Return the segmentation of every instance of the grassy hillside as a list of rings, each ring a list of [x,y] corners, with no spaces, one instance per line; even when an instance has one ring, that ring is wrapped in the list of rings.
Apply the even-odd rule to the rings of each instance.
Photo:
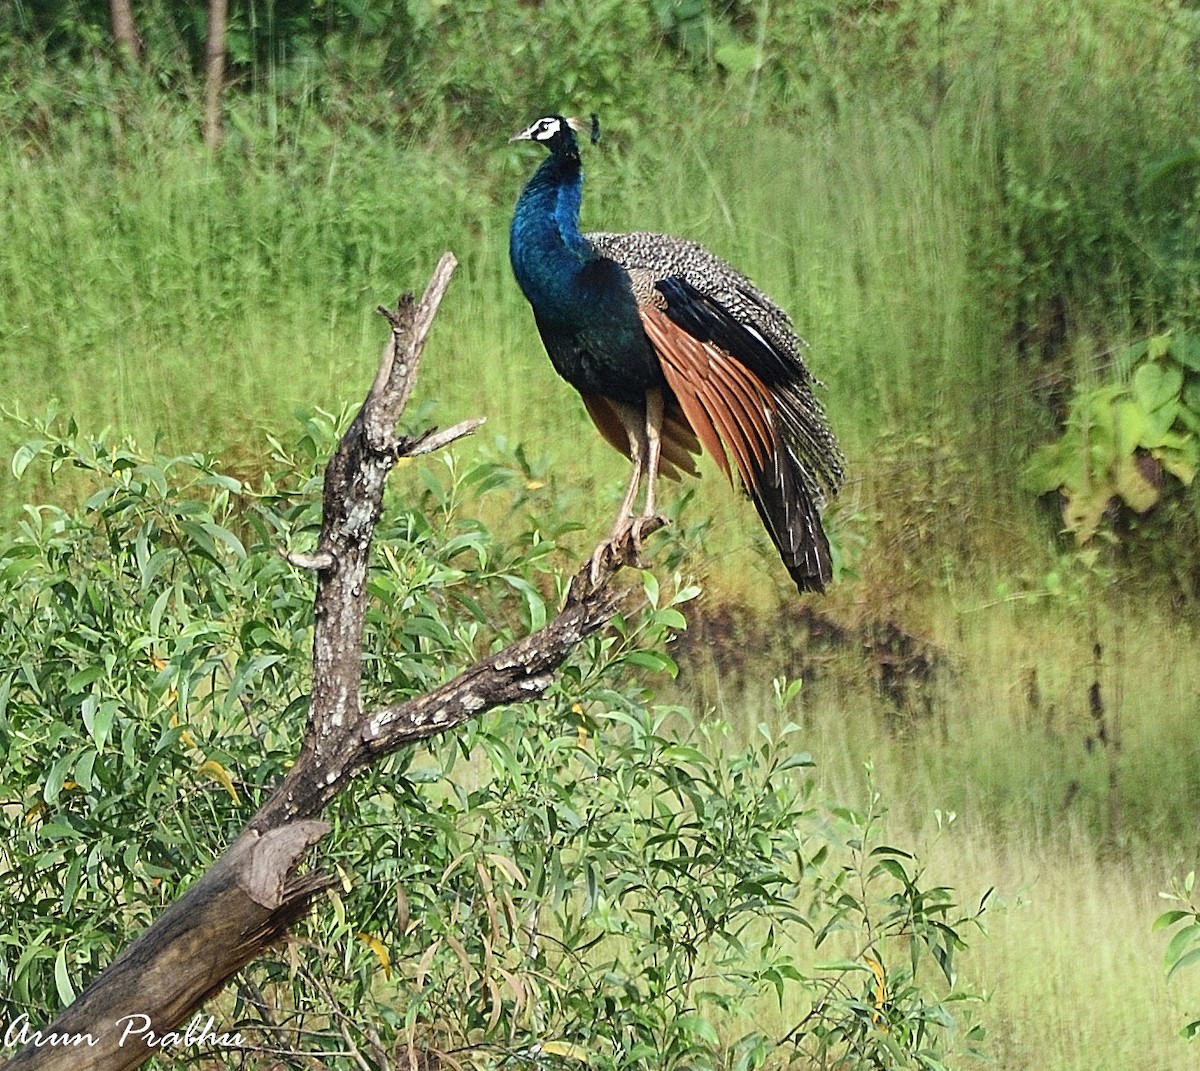
[[[1193,117],[1200,113],[1197,12],[1175,0],[1076,0],[1053,7],[1028,1],[730,4],[691,19],[679,4],[409,4],[395,26],[337,26],[302,54],[285,35],[244,45],[228,100],[228,142],[214,155],[199,147],[188,35],[147,31],[159,73],[120,71],[60,28],[0,22],[0,235],[0,400],[27,417],[56,404],[85,428],[108,426],[175,451],[208,450],[249,476],[262,466],[267,432],[289,437],[295,410],[336,409],[363,397],[385,329],[372,308],[422,284],[444,247],[462,262],[431,339],[418,398],[422,420],[489,419],[471,451],[524,452],[547,514],[582,524],[574,548],[583,553],[611,521],[626,471],[548,364],[506,262],[508,214],[538,154],[506,137],[546,108],[601,113],[606,139],[586,154],[585,228],[660,229],[697,239],[744,269],[794,315],[848,457],[849,483],[830,517],[847,571],[827,600],[799,609],[751,513],[709,464],[658,559],[675,552],[706,583],[680,691],[741,725],[761,721],[776,673],[805,677],[801,714],[829,794],[859,792],[863,762],[872,762],[901,839],[930,835],[935,810],[959,817],[934,854],[939,874],[967,894],[998,886],[992,933],[962,963],[983,990],[999,1068],[1200,1068],[1199,1052],[1173,1035],[1200,1002],[1195,978],[1162,988],[1156,892],[1196,861],[1198,695],[1196,490],[1170,498],[1171,524],[1126,525],[1132,551],[1108,548],[1082,569],[1052,510],[1019,485],[1030,448],[1054,436],[1074,384],[1110,378],[1114,350],[1152,333],[1200,326],[1200,174]],[[56,488],[17,482],[0,471],[0,516],[11,522],[25,501],[72,494],[69,473]],[[1170,571],[1148,568],[1136,541],[1170,533]],[[8,414],[0,419],[4,447],[26,434]],[[1088,690],[1099,680],[1105,708],[1098,720]]]
[[[253,70],[257,93],[231,93],[228,144],[214,157],[197,147],[191,99],[87,60],[50,70],[13,45],[13,95],[0,111],[0,283],[0,392],[29,414],[56,398],[84,424],[116,426],[187,449],[206,447],[253,468],[263,428],[280,429],[293,409],[358,397],[347,373],[383,336],[373,305],[421,282],[440,249],[452,248],[464,262],[436,338],[423,391],[439,417],[485,413],[492,433],[545,449],[571,481],[609,483],[620,466],[588,431],[578,400],[550,373],[506,265],[507,215],[537,155],[505,137],[545,104],[534,94],[558,91],[557,108],[605,107],[606,142],[589,153],[585,226],[661,228],[699,239],[744,268],[791,311],[806,339],[852,465],[842,513],[889,569],[893,528],[921,514],[923,554],[1015,571],[1046,534],[1016,483],[1027,449],[1049,436],[1071,380],[1107,370],[1113,348],[1151,332],[1194,322],[1195,209],[1185,195],[1196,177],[1187,118],[1199,103],[1187,47],[1195,26],[1175,7],[1079,2],[1060,17],[1020,4],[912,4],[824,22],[804,4],[782,9],[762,28],[757,82],[718,61],[706,71],[693,51],[653,51],[633,65],[622,93],[603,81],[613,36],[559,49],[558,65],[582,72],[571,89],[514,84],[530,58],[510,70],[491,56],[476,77],[494,76],[496,94],[472,116],[444,110],[479,94],[458,84],[467,60],[440,67],[433,47],[412,72],[408,99],[367,81],[373,56],[364,43],[343,46],[362,69],[305,64],[302,74]],[[481,28],[479,13],[445,17],[443,50]],[[497,8],[492,33],[517,37],[528,29],[519,8]],[[706,505],[724,511],[729,499],[706,485]],[[547,9],[547,27],[574,10]],[[0,485],[11,516],[15,492]]]

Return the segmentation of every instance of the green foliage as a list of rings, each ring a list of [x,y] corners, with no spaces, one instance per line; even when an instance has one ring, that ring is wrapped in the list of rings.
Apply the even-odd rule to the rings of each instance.
[[[1195,872],[1191,871],[1178,884],[1159,896],[1182,905],[1161,914],[1153,924],[1153,931],[1175,928],[1164,954],[1164,967],[1168,981],[1179,971],[1194,967],[1200,960],[1200,910],[1195,906],[1193,896],[1195,881]],[[1186,1024],[1182,1031],[1184,1038],[1193,1039],[1200,1035],[1200,1018]]]
[[[664,54],[662,67],[628,64],[629,51],[650,52],[660,43],[649,4],[608,0],[561,0],[551,5],[533,5],[513,0],[448,4],[430,0],[377,4],[332,0],[316,5],[295,0],[232,0],[228,17],[229,96],[238,115],[238,102],[257,95],[268,104],[272,122],[290,123],[314,107],[331,120],[343,115],[362,122],[365,103],[373,123],[415,131],[447,120],[457,128],[506,129],[540,110],[565,109],[571,101],[581,108],[631,112],[634,104],[665,91],[672,79],[671,58]],[[94,80],[111,85],[117,97],[146,89],[147,77],[181,90],[194,85],[203,71],[206,24],[200,9],[160,2],[136,6],[133,13],[146,47],[141,71],[120,69],[107,45],[109,5],[81,0],[53,0],[22,19],[20,10],[0,18],[0,53],[7,51],[16,67],[35,67],[48,58],[65,72],[83,61],[103,68],[77,78],[77,91]],[[37,116],[36,102],[14,103],[28,120]],[[69,99],[46,99],[54,113],[68,112]]]
[[[38,409],[55,396],[92,421],[170,436],[169,449],[253,448],[246,427],[281,427],[291,407],[331,393],[344,325],[366,335],[363,295],[383,292],[448,245],[463,259],[463,314],[453,324],[457,347],[479,355],[480,378],[448,371],[430,385],[441,399],[488,405],[493,424],[511,436],[528,415],[531,376],[545,372],[506,267],[504,225],[528,161],[504,149],[504,136],[544,108],[600,112],[610,135],[589,159],[591,221],[604,228],[662,227],[702,240],[756,277],[797,319],[852,457],[877,457],[876,439],[921,436],[935,408],[966,476],[933,500],[919,478],[889,473],[887,492],[949,517],[965,499],[974,518],[1012,511],[1020,449],[1045,423],[1037,359],[1060,353],[1081,330],[1100,342],[1196,326],[1198,221],[1196,136],[1187,117],[1200,111],[1194,59],[1200,24],[1179,2],[1077,0],[1049,11],[1031,1],[843,3],[821,0],[691,2],[401,3],[232,2],[226,144],[217,155],[196,149],[203,6],[137,5],[147,53],[139,70],[112,59],[104,0],[9,5],[0,19],[0,227],[11,237],[0,253],[0,392]],[[573,437],[578,409],[551,392],[536,397],[538,428]],[[1036,542],[1028,531],[990,547],[1016,558]],[[604,464],[604,448],[587,449],[576,479]]]
[[[1185,333],[1152,337],[1125,350],[1115,364],[1123,380],[1087,390],[1076,389],[1063,435],[1055,442],[1039,448],[1032,455],[1025,471],[1025,484],[1036,493],[1062,492],[1064,525],[1081,545],[1091,541],[1114,500],[1141,515],[1159,503],[1164,491],[1163,473],[1190,487],[1200,462],[1200,340]]]
[[[999,202],[981,235],[989,273],[1022,353],[1036,360],[1057,356],[1075,333],[1091,332],[1106,338],[1128,336],[1130,320],[1148,333],[1170,322],[1195,331],[1200,175],[1193,158],[1195,132],[1186,117],[1197,105],[1198,82],[1188,71],[1200,32],[1200,25],[1184,4],[1143,5],[1133,0],[1082,0],[1050,10],[1020,1],[1002,4],[987,48],[985,35],[974,35],[972,53],[984,78],[978,88],[990,96],[989,150]]]
[[[266,720],[273,709],[301,712],[310,610],[304,586],[278,556],[248,552],[242,539],[278,535],[261,529],[262,520],[234,508],[246,489],[203,457],[150,458],[129,445],[82,437],[70,423],[63,435],[46,427],[12,459],[18,474],[37,456],[51,469],[86,473],[92,492],[77,513],[51,506],[29,507],[16,538],[6,540],[0,553],[0,588],[6,611],[0,630],[0,779],[7,832],[2,850],[4,916],[15,922],[6,935],[5,990],[17,1007],[42,1008],[70,997],[160,905],[167,904],[242,824],[244,804],[277,777],[297,744],[297,719]],[[286,513],[273,512],[275,526],[287,525]],[[57,987],[47,989],[53,966]]]
[[[337,1067],[364,1066],[374,1046],[493,1068],[513,1055],[609,1068],[759,1066],[779,1050],[808,1061],[938,1069],[953,1046],[954,958],[976,913],[960,913],[948,888],[928,886],[912,854],[884,844],[877,796],[865,812],[816,803],[794,725],[732,750],[719,723],[698,724],[684,708],[657,704],[644,681],[675,672],[669,638],[685,624],[678,606],[696,593],[642,574],[645,605],[584,646],[542,702],[494,711],[450,737],[399,754],[362,777],[332,806],[323,864],[343,879],[282,959],[252,964],[211,1011],[247,1033],[255,1023]],[[305,721],[311,579],[282,560],[277,548],[311,546],[319,511],[319,470],[342,420],[313,413],[293,444],[273,441],[274,471],[255,485],[229,476],[205,456],[162,457],[42,421],[11,462],[18,476],[39,465],[89,485],[78,510],[30,506],[18,534],[0,546],[0,756],[5,835],[0,845],[0,961],[6,1010],[42,1021],[93,977],[127,938],[202,871],[286,770]],[[405,500],[387,508],[371,578],[364,689],[370,703],[394,702],[436,684],[499,644],[542,623],[561,594],[552,517],[546,517],[522,456],[399,470]],[[477,518],[500,499],[527,527],[505,544]],[[750,1009],[769,997],[793,1025],[780,1037],[749,1026]],[[800,687],[776,684],[781,716]],[[809,967],[817,949],[836,959]]]
[[[630,55],[646,56],[655,50],[655,38],[647,4],[615,0],[562,0],[548,5],[532,5],[515,0],[472,0],[463,3],[422,5],[421,25],[429,45],[414,56],[414,77],[423,90],[419,104],[426,113],[459,128],[512,132],[531,116],[553,112],[597,111],[618,123],[676,83],[670,57],[660,55],[658,63],[629,63]]]

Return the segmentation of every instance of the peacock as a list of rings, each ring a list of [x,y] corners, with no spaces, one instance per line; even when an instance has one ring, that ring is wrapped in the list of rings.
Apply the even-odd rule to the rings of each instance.
[[[735,269],[694,242],[658,233],[580,233],[579,222],[583,176],[577,135],[588,127],[581,121],[548,114],[509,139],[538,142],[550,152],[520,193],[510,229],[510,258],[516,280],[532,308],[541,339],[556,371],[578,391],[590,416],[604,438],[632,461],[632,474],[612,533],[597,551],[631,545],[638,555],[643,532],[656,525],[656,477],[698,476],[694,457],[706,449],[732,483],[730,460],[799,591],[823,591],[832,577],[831,553],[819,511],[843,481],[843,458],[803,359],[805,345],[785,312]],[[641,513],[634,510],[643,473],[647,487]],[[592,116],[592,141],[598,141],[598,122]]]

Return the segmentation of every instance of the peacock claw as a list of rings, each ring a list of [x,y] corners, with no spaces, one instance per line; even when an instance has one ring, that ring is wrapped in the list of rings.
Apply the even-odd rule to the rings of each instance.
[[[642,540],[665,526],[668,522],[664,516],[656,514],[651,514],[638,517],[631,522],[628,531],[628,541],[629,553],[624,563],[639,568],[646,567],[642,560]]]
[[[642,545],[644,539],[666,525],[668,521],[663,515],[651,514],[627,519],[616,527],[610,536],[596,548],[589,562],[589,577],[593,587],[599,586],[601,571],[612,571],[621,566],[645,568],[646,564],[642,559]]]

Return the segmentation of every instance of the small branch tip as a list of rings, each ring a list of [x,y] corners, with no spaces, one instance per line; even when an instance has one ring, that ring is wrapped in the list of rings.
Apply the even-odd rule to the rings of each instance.
[[[431,453],[473,433],[486,422],[486,418],[481,417],[466,420],[443,430],[432,428],[422,433],[414,439],[400,441],[397,450],[397,457],[413,457]]]

